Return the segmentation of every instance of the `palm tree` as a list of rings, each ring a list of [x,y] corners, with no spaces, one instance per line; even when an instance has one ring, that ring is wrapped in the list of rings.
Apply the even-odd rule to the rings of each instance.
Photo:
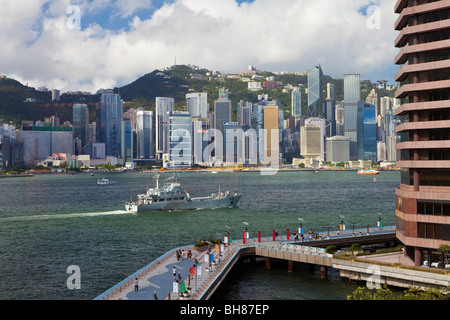
[[[438,251],[441,252],[443,260],[443,264],[442,268],[444,269],[446,265],[447,263],[448,265],[448,257],[447,255],[450,250],[450,246],[445,244],[443,244],[439,246]]]

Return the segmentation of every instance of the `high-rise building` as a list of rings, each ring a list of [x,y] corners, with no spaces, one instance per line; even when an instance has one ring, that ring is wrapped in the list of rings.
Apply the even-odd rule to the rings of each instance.
[[[364,103],[363,114],[363,156],[362,160],[370,160],[376,163],[377,159],[377,145],[376,124],[375,109],[375,105],[367,103]]]
[[[60,101],[60,91],[56,89],[52,89],[54,90],[51,90],[52,96],[52,101]]]
[[[308,73],[308,117],[318,117],[323,115],[323,73],[320,65],[315,67],[311,70]]]
[[[449,1],[440,1],[398,0],[395,6],[395,12],[399,15],[394,28],[400,32],[394,43],[400,50],[394,61],[401,67],[394,79],[402,84],[395,94],[395,98],[401,99],[402,103],[394,112],[406,121],[396,128],[402,138],[396,148],[401,151],[401,160],[397,162],[397,167],[402,167],[400,187],[396,191],[396,236],[405,246],[405,255],[411,259],[416,266],[426,265],[442,267],[444,263],[442,255],[438,249],[441,245],[450,245],[450,85],[449,52],[450,48]]]
[[[185,167],[192,167],[192,119],[189,112],[179,111],[174,111],[168,113],[169,133],[169,166],[174,168]]]
[[[169,112],[173,112],[175,109],[175,102],[173,98],[163,97],[156,97],[155,102],[155,139],[156,159],[162,159],[162,155],[169,152],[168,138],[169,134],[168,117]]]
[[[209,110],[208,111],[207,93],[188,93],[190,94],[186,94],[186,98],[187,110],[192,118],[198,117],[202,118],[206,118]],[[224,94],[224,91],[221,93]],[[227,94],[224,95],[227,97]]]
[[[224,138],[224,128],[223,123],[226,122],[231,122],[232,112],[231,100],[221,99],[214,101],[215,126],[215,129],[219,130],[222,134]]]
[[[263,123],[264,135],[264,161],[266,164],[270,164],[274,166],[279,166],[279,152],[280,154],[279,145],[280,141],[279,126],[279,107],[276,105],[266,105],[263,110],[264,124]]]
[[[359,101],[361,100],[360,85],[360,75],[358,74],[345,74],[344,77],[344,102],[346,105],[349,104],[355,104]]]
[[[336,101],[333,99],[329,99],[327,98],[324,103],[324,109],[325,113],[324,116],[326,120],[326,135],[327,137],[331,137],[336,135]]]
[[[33,165],[40,161],[42,161],[56,154],[65,154],[66,159],[69,159],[74,153],[74,145],[73,132],[71,127],[36,127],[22,126],[22,137],[24,144],[24,165]]]
[[[349,139],[344,136],[335,136],[326,138],[326,160],[330,162],[336,163],[341,162],[349,162]]]
[[[362,132],[363,128],[363,102],[360,102],[360,74],[346,74],[344,77],[344,135],[350,139],[350,161],[363,160]]]
[[[75,155],[84,154],[84,150],[85,146],[89,141],[88,137],[89,131],[89,112],[87,104],[74,104],[73,107],[73,122],[72,120],[74,138],[80,139],[81,143],[81,149],[79,150],[75,149]]]
[[[121,142],[121,156],[123,164],[130,163],[132,163],[134,158],[133,155],[133,125],[132,121],[125,119],[123,121],[122,119]]]
[[[237,115],[237,119],[240,126],[246,128],[247,128],[251,127],[252,123],[252,103],[241,100],[238,105]]]
[[[291,95],[291,112],[292,116],[301,116],[302,114],[302,93],[300,88],[296,87],[295,87],[292,92]]]
[[[193,132],[192,136],[193,146],[193,163],[202,165],[203,164],[209,164],[213,162],[213,155],[203,155],[206,148],[210,143],[208,133],[209,133],[210,125],[209,119],[203,118],[192,118],[192,124]]]
[[[136,150],[136,155],[138,159],[149,159],[154,157],[153,146],[153,111],[138,110],[136,113],[136,133],[137,137],[136,142],[137,143]]]
[[[121,154],[121,125],[123,110],[123,106],[120,94],[116,94],[111,90],[107,90],[101,94],[100,107],[101,114],[100,119],[100,141],[105,143],[106,156],[110,156],[119,157]]]

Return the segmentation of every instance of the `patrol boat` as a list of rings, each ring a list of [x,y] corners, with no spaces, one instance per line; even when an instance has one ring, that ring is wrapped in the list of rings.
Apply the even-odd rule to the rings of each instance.
[[[138,213],[138,212],[159,211],[193,210],[199,209],[229,207],[236,207],[243,194],[228,191],[224,192],[213,193],[209,196],[193,198],[186,191],[181,189],[180,178],[176,177],[167,178],[161,188],[159,185],[159,176],[156,176],[156,188],[148,188],[146,194],[139,194],[136,201],[130,200],[130,202],[125,204],[125,208],[127,212]]]

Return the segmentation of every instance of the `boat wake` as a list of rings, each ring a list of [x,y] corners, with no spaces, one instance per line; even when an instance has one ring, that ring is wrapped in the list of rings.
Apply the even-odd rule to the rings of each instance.
[[[118,215],[131,214],[124,210],[116,210],[114,211],[101,212],[81,213],[54,214],[31,215],[29,216],[16,216],[0,218],[0,221],[6,222],[21,221],[46,220],[55,219],[77,218],[90,217],[103,216],[114,215]]]

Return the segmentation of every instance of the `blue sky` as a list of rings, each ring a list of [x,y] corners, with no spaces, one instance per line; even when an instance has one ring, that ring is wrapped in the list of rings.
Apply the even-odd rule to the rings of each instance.
[[[227,72],[239,72],[252,65],[260,69],[276,72],[287,71],[295,72],[306,71],[319,63],[325,73],[336,78],[348,73],[360,73],[362,78],[372,80],[387,79],[392,83],[398,67],[392,64],[397,50],[393,45],[397,32],[392,28],[396,17],[393,10],[396,0],[255,0],[249,1],[233,0],[39,0],[0,0],[0,48],[0,74],[5,74],[32,85],[65,90],[95,91],[99,89],[124,85],[147,73],[172,65],[175,55],[179,64],[192,64],[212,70]],[[68,27],[68,21],[71,16],[66,10],[72,5],[77,5],[80,9],[81,30]],[[371,17],[367,9],[370,5],[377,10],[377,28],[369,27]]]

